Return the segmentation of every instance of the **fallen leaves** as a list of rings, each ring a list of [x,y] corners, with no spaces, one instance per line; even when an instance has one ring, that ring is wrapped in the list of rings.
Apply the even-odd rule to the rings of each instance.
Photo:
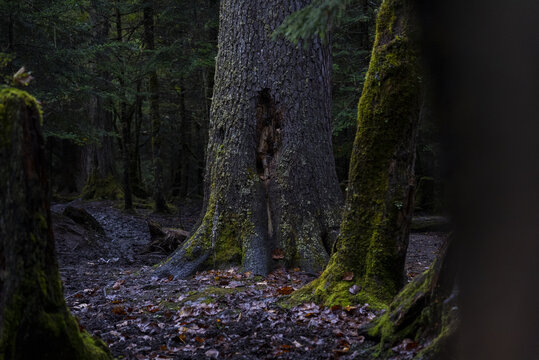
[[[421,350],[422,348],[419,343],[416,342],[410,339],[405,338],[400,344],[399,344],[393,347],[392,350],[396,353],[400,355],[406,356],[406,358],[411,358]]]
[[[121,286],[125,283],[125,280],[120,280],[116,282],[115,283],[112,287],[112,289],[117,290],[119,290]]]
[[[354,273],[348,271],[343,274],[343,280],[346,281],[352,281],[354,277]]]
[[[118,315],[127,315],[127,313],[124,307],[125,306],[117,305],[119,306],[114,306],[112,309],[112,313]]]
[[[289,295],[312,278],[294,268],[289,272],[283,269],[277,270],[262,279],[249,273],[240,273],[235,269],[224,270],[215,270],[199,273],[188,281],[171,278],[160,279],[129,274],[118,281],[119,289],[111,293],[100,291],[91,296],[89,292],[82,292],[83,298],[72,296],[71,301],[78,303],[71,308],[75,315],[84,317],[83,325],[90,324],[90,331],[100,330],[101,336],[109,345],[114,355],[137,359],[210,358],[232,358],[240,356],[251,358],[281,357],[308,358],[313,354],[325,354],[326,358],[337,357],[350,358],[350,345],[362,342],[363,338],[357,335],[358,326],[375,316],[368,306],[340,306],[324,307],[311,302],[289,309],[284,309],[277,305],[282,296]]]
[[[291,286],[285,286],[277,289],[277,293],[281,295],[287,295],[291,294],[294,290]]]
[[[273,250],[272,254],[272,258],[275,260],[285,259],[284,258],[285,256],[284,251],[283,249],[277,248]]]
[[[357,284],[353,285],[353,286],[349,288],[349,293],[353,295],[356,295],[361,289],[362,288],[358,285]]]

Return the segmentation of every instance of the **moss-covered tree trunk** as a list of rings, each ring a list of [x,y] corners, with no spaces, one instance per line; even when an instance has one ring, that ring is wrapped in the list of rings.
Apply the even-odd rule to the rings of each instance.
[[[458,272],[458,261],[459,255],[455,241],[450,237],[445,242],[436,261],[430,269],[416,278],[401,291],[391,303],[387,312],[359,329],[359,333],[370,340],[376,340],[377,344],[371,351],[382,358],[388,358],[394,356],[392,347],[401,343],[404,339],[408,339],[427,344],[417,355],[414,359],[429,360],[456,359],[455,347],[457,339],[456,332],[459,323],[457,278]]]
[[[161,155],[161,133],[160,135],[161,121],[159,111],[159,82],[156,69],[152,69],[149,74],[149,90],[150,96],[149,100],[151,129],[152,133],[152,152],[154,172],[154,184],[153,195],[155,203],[155,212],[165,212],[167,209],[163,187],[163,165]],[[143,10],[144,16],[144,33],[146,49],[152,52],[155,48],[154,33],[154,6],[153,2],[147,2]]]
[[[0,360],[21,359],[111,359],[104,343],[91,338],[87,333],[81,332],[75,319],[70,315],[63,298],[63,291],[56,260],[49,206],[49,184],[46,174],[46,167],[40,121],[41,117],[36,101],[26,93],[12,89],[2,89],[0,93],[0,196]]]
[[[322,270],[329,257],[330,248],[338,226],[342,196],[338,187],[332,150],[330,111],[330,51],[316,39],[305,48],[301,45],[297,47],[282,39],[274,41],[271,37],[274,30],[288,15],[306,5],[309,1],[274,0],[261,2],[252,0],[226,0],[221,2],[219,43],[213,99],[211,107],[210,130],[205,179],[205,201],[202,219],[192,237],[160,269],[161,273],[170,273],[180,276],[189,275],[203,264],[208,267],[231,263],[242,263],[245,270],[265,275],[278,262],[312,271]]]
[[[370,64],[358,110],[358,127],[351,158],[346,204],[340,234],[336,244],[336,250],[321,277],[305,287],[293,297],[298,300],[314,297],[318,301],[328,303],[344,303],[352,301],[389,302],[403,285],[405,257],[408,243],[409,226],[413,205],[415,146],[419,119],[420,99],[420,77],[418,66],[418,45],[414,15],[414,1],[385,0],[378,13],[376,36]],[[352,294],[349,290],[354,284],[362,288],[359,294]]]

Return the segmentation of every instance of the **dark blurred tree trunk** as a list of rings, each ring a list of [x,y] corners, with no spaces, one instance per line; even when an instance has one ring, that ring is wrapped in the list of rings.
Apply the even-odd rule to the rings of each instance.
[[[161,274],[171,273],[177,276],[187,276],[202,266],[218,266],[231,263],[242,263],[245,270],[265,275],[278,262],[288,266],[298,266],[307,271],[318,271],[324,267],[329,257],[329,252],[338,228],[342,198],[336,178],[331,139],[330,50],[316,39],[305,48],[300,44],[299,48],[282,39],[271,40],[272,32],[288,15],[306,5],[309,1],[272,0],[267,2],[228,0],[221,2],[219,45],[214,92],[211,108],[210,131],[206,161],[204,214],[194,235],[160,269]]]
[[[152,137],[152,152],[154,172],[154,184],[153,195],[155,203],[155,212],[165,212],[167,209],[164,193],[163,184],[163,166],[161,154],[161,121],[159,111],[159,83],[156,69],[154,64],[149,74],[149,90],[150,96],[149,100],[150,112],[150,118]],[[144,22],[144,35],[146,48],[150,53],[150,62],[153,55],[155,49],[154,38],[154,6],[153,1],[147,1],[143,10]]]
[[[40,124],[41,118],[36,101],[26,93],[12,89],[2,89],[0,94],[0,197],[0,355],[4,360],[19,359],[60,359],[64,360],[93,359],[112,359],[105,344],[80,331],[76,320],[70,315],[65,303],[55,253],[55,247],[51,224],[49,183],[46,174],[46,162],[44,156],[44,145]]]
[[[421,92],[418,53],[419,47],[414,0],[385,0],[378,13],[376,38],[369,68],[359,105],[357,131],[351,158],[346,203],[340,234],[336,244],[336,250],[323,274],[294,295],[295,299],[302,300],[306,297],[329,304],[345,302],[355,303],[362,301],[380,305],[389,303],[404,284],[404,263],[408,244],[409,226],[413,208],[415,147],[420,114]],[[355,284],[361,288],[360,294],[351,294],[348,289]]]
[[[442,121],[444,134],[444,161],[448,168],[452,213],[456,229],[455,235],[460,247],[458,262],[461,266],[459,310],[462,316],[458,360],[472,360],[539,359],[539,290],[536,285],[539,272],[539,168],[536,161],[539,151],[539,132],[537,96],[539,92],[539,44],[537,15],[539,11],[539,1],[525,0],[517,3],[501,0],[465,1],[461,0],[448,2],[422,0],[425,58],[433,79],[435,111]]]

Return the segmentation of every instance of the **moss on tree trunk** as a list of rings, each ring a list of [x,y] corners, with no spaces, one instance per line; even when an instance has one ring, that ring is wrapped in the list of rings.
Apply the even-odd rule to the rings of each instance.
[[[418,128],[421,92],[418,52],[417,30],[414,13],[414,1],[385,0],[381,6],[377,20],[376,37],[369,68],[358,109],[358,126],[351,158],[345,211],[335,252],[323,274],[292,297],[293,302],[314,300],[328,304],[341,304],[366,301],[381,308],[388,303],[403,285],[405,256],[408,243],[409,224],[413,207],[415,147]],[[361,287],[361,292],[353,294],[348,291],[354,284]]]
[[[49,206],[49,186],[44,155],[44,143],[41,131],[41,115],[36,101],[25,92],[13,89],[1,89],[0,94],[0,197],[0,360],[23,359],[112,359],[103,341],[94,339],[80,329],[76,321],[69,313],[63,297],[63,291],[56,260]]]
[[[276,265],[297,266],[308,271],[321,271],[326,264],[338,229],[342,199],[336,175],[331,140],[330,51],[318,40],[313,40],[308,48],[297,47],[283,39],[271,40],[272,33],[288,15],[306,5],[311,1],[272,0],[263,2],[251,0],[226,0],[221,2],[219,44],[213,100],[211,106],[210,128],[205,179],[205,199],[202,220],[191,238],[158,270],[162,274],[171,273],[177,276],[187,276],[201,266],[214,267],[232,263],[242,264],[244,269],[263,275]]]
[[[458,290],[456,285],[458,257],[454,241],[450,237],[443,246],[439,256],[431,268],[406,286],[395,298],[390,305],[387,312],[359,330],[359,333],[376,340],[378,344],[372,350],[374,355],[384,358],[394,356],[391,348],[405,339],[409,339],[428,344],[416,355],[415,359],[430,360],[454,359],[456,355],[454,352],[458,322]]]

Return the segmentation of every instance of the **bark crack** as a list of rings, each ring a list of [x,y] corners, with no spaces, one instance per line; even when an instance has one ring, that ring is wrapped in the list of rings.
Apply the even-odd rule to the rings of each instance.
[[[257,137],[256,160],[257,174],[264,183],[267,217],[267,225],[268,237],[271,241],[274,233],[270,200],[270,185],[275,169],[274,163],[280,147],[280,137],[282,117],[281,113],[279,112],[268,88],[263,88],[258,95],[256,117],[257,115],[257,122],[256,133]]]

